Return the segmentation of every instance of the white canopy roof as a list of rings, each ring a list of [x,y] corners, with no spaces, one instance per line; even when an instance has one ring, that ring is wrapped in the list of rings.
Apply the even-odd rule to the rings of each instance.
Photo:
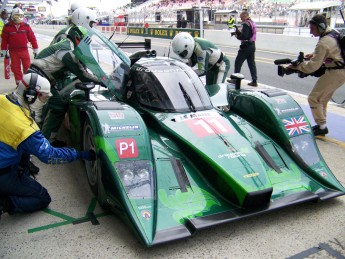
[[[290,7],[290,10],[319,10],[330,7],[335,6],[341,6],[341,2],[339,1],[320,1],[316,2],[303,2]]]

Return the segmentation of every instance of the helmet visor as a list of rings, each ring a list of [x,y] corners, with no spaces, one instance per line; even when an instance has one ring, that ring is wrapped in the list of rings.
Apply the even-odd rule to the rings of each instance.
[[[95,21],[90,21],[89,24],[90,28],[94,28],[94,26],[97,26],[97,22]]]
[[[182,51],[182,52],[178,54],[181,58],[185,58],[188,54],[188,52],[189,51],[186,50]]]

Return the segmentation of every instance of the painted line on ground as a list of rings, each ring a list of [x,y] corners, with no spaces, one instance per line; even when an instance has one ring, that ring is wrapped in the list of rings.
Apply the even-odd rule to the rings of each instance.
[[[99,225],[99,221],[96,219],[98,218],[110,215],[113,213],[109,212],[103,212],[98,214],[94,214],[94,210],[96,206],[97,202],[96,198],[94,196],[91,200],[89,205],[87,211],[83,217],[77,218],[72,217],[56,211],[48,209],[45,209],[42,211],[53,216],[64,220],[64,221],[56,223],[46,225],[34,228],[28,229],[29,234],[54,228],[55,228],[70,224],[75,225],[80,223],[91,222],[93,226],[94,225]]]

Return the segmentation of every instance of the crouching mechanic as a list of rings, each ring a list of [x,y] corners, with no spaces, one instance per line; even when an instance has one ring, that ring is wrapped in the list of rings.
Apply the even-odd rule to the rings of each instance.
[[[193,38],[189,33],[185,32],[181,32],[176,35],[173,39],[172,44],[172,48],[175,54],[184,59],[188,59],[191,66],[194,67],[197,63],[197,69],[193,71],[195,71],[198,76],[206,75],[206,85],[221,83],[225,82],[228,72],[230,68],[230,61],[220,49],[219,49],[211,42],[202,38]]]
[[[314,16],[309,22],[310,29],[310,33],[319,39],[314,52],[305,56],[306,60],[298,65],[297,66],[289,65],[288,68],[298,70],[304,73],[309,74],[319,70],[324,63],[325,68],[325,72],[317,81],[309,95],[308,100],[311,111],[316,124],[312,129],[315,136],[320,135],[324,135],[328,133],[328,129],[326,124],[327,110],[327,105],[335,91],[345,83],[345,61],[342,56],[336,37],[340,35],[331,30],[327,23],[325,16],[319,14]]]
[[[47,191],[43,186],[30,176],[28,166],[30,154],[32,154],[39,158],[42,162],[49,164],[59,164],[68,163],[78,159],[85,159],[91,161],[96,159],[96,155],[93,150],[80,152],[72,148],[55,148],[51,146],[49,142],[42,134],[32,116],[40,114],[43,105],[51,95],[50,86],[48,80],[36,74],[25,74],[15,91],[6,95],[0,95],[0,117],[1,121],[0,148],[0,215],[4,212],[11,214],[21,212],[33,212],[47,207],[51,201],[50,196]]]
[[[63,83],[68,73],[73,73],[81,82],[93,82],[97,84],[100,84],[99,80],[93,74],[88,72],[84,66],[75,56],[73,52],[74,49],[88,32],[83,26],[72,26],[67,32],[67,38],[46,48],[39,52],[28,70],[31,73],[36,73],[48,79],[52,87],[52,95],[47,104],[47,114],[42,122],[41,128],[43,135],[52,143],[50,144],[56,147],[62,147],[66,145],[64,141],[56,139],[58,131],[64,119],[65,114],[68,108],[68,99],[60,96],[59,91],[63,89],[64,85]]]

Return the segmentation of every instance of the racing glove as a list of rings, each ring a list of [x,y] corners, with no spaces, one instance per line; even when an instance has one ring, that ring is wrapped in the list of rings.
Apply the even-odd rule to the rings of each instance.
[[[33,49],[33,54],[35,59],[38,53],[38,49]]]
[[[91,150],[87,151],[83,151],[79,152],[79,158],[84,160],[91,161],[95,161],[96,159],[96,154],[94,150]]]

